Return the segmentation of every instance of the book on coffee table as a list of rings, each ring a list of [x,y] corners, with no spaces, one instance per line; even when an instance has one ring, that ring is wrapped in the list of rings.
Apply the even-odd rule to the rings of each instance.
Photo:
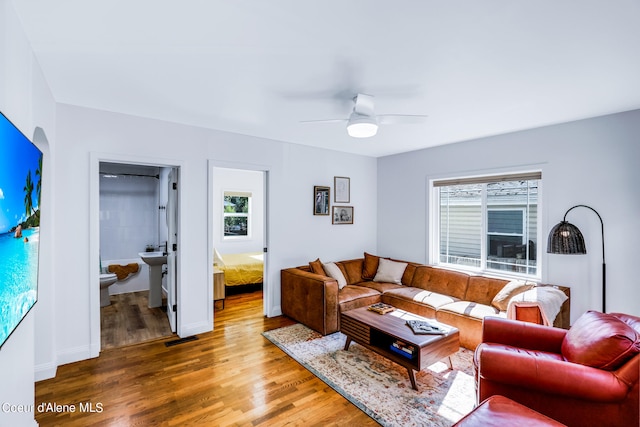
[[[438,334],[442,335],[448,333],[445,329],[433,323],[427,321],[421,320],[407,320],[406,323],[412,330],[416,334]]]
[[[389,348],[394,352],[403,356],[407,358],[412,359],[416,357],[418,352],[416,347],[407,344],[400,340],[396,340],[392,342]]]
[[[377,303],[368,307],[368,310],[373,311],[379,314],[385,314],[387,313],[395,310],[395,307],[392,306],[387,304],[381,303]]]

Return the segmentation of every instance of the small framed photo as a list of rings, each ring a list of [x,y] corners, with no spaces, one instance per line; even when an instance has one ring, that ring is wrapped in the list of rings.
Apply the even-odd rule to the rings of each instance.
[[[354,210],[353,206],[332,206],[332,224],[353,224],[353,216]]]
[[[334,176],[334,203],[350,203],[350,177],[342,177]]]
[[[329,215],[330,197],[330,187],[320,186],[314,186],[314,215]]]

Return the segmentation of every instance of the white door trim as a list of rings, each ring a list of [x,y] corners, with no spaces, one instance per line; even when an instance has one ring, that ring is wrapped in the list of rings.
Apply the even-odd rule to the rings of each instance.
[[[124,163],[163,167],[176,167],[184,171],[184,161],[172,159],[142,156],[135,156],[112,153],[90,152],[90,162],[89,229],[89,261],[90,265],[99,265],[100,249],[99,180],[99,162]],[[90,357],[98,357],[101,349],[100,312],[100,301],[99,276],[96,269],[91,268],[88,280],[90,287],[89,293],[90,315]],[[182,281],[181,273],[179,270],[177,280],[177,297],[180,302],[181,285]],[[183,215],[179,215],[178,234],[178,242],[179,248],[181,236],[180,230],[183,226]],[[178,335],[181,336],[181,310],[177,312],[177,323]],[[178,213],[181,208],[181,200],[179,196],[178,201]],[[178,252],[178,263],[181,264],[180,252]],[[178,186],[182,186],[179,181]]]

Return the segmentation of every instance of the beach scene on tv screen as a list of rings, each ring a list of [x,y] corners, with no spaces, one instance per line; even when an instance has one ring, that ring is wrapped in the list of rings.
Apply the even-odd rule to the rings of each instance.
[[[0,115],[0,347],[35,303],[37,298],[38,262],[42,166],[42,153],[2,115]]]

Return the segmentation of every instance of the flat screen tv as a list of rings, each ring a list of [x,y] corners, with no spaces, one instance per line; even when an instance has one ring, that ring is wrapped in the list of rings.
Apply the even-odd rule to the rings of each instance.
[[[40,206],[42,182],[42,152],[10,122],[4,114],[0,113],[0,349],[37,301],[39,244]]]

